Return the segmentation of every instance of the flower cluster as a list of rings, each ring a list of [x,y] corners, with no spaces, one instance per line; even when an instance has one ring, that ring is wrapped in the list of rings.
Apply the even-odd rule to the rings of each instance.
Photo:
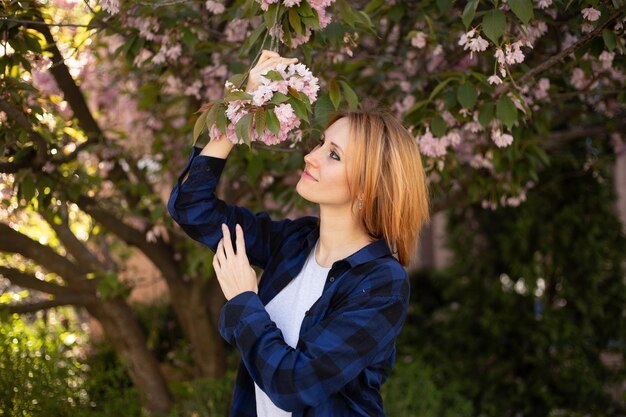
[[[316,101],[319,88],[318,78],[303,64],[278,64],[275,70],[265,71],[260,78],[261,83],[254,91],[247,93],[237,88],[230,82],[226,83],[226,95],[224,99],[213,102],[198,119],[194,133],[194,141],[204,129],[208,128],[210,139],[214,139],[224,134],[228,140],[236,144],[260,141],[268,145],[278,144],[290,138],[298,141],[302,132],[297,131],[302,121],[308,121],[308,114],[311,110],[311,104]]]
[[[488,41],[481,37],[480,35],[476,36],[476,29],[471,29],[469,32],[462,34],[458,43],[460,46],[464,46],[464,50],[470,50],[470,56],[473,56],[473,52],[481,52],[486,50],[489,45]]]

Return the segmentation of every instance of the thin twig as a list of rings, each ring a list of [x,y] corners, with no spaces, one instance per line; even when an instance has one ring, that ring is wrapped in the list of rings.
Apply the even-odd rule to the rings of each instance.
[[[558,63],[566,57],[574,52],[598,36],[602,35],[602,31],[620,17],[626,13],[626,6],[623,6],[617,10],[603,23],[597,27],[591,32],[554,56],[548,59],[538,66],[533,68],[517,80],[518,85],[523,85],[538,74],[550,68]],[[493,95],[497,97],[506,92],[510,88],[510,84],[501,84],[495,91]]]
[[[87,25],[80,24],[64,23],[48,23],[39,21],[20,19],[15,19],[4,17],[0,17],[0,21],[4,21],[18,23],[22,23],[31,25],[35,25],[53,27],[75,27],[96,28],[100,27],[91,24]]]

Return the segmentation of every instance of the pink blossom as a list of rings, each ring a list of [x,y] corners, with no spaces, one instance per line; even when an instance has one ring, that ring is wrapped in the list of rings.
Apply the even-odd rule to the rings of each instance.
[[[589,33],[593,31],[595,29],[593,25],[587,22],[583,22],[581,26],[581,31],[584,33]]]
[[[552,4],[552,0],[537,0],[537,8],[541,9],[545,9],[551,6]]]
[[[497,60],[500,66],[501,65],[505,65],[506,63],[506,57],[504,51],[503,52],[502,48],[497,48],[494,54],[494,56]]]
[[[613,61],[615,56],[615,53],[611,52],[605,50],[600,54],[599,59],[601,61],[603,70],[604,69],[611,69],[613,65]]]
[[[301,2],[301,0],[284,0],[284,2],[283,3],[285,7],[290,8],[295,6],[299,6]]]
[[[525,57],[521,50],[521,41],[517,41],[512,44],[507,44],[505,48],[506,54],[506,63],[510,65],[517,63],[520,63],[524,61]]]
[[[65,9],[73,9],[79,1],[80,0],[54,0],[53,3],[55,7],[57,7]]]
[[[572,75],[570,79],[571,84],[577,89],[580,90],[586,87],[587,82],[584,71],[580,68],[574,68]]]
[[[582,12],[583,17],[591,22],[598,20],[601,15],[600,11],[591,7],[587,7],[589,8],[582,9],[581,14]]]
[[[257,0],[257,1],[260,5],[260,6],[263,11],[267,11],[270,5],[278,2],[278,0]]]
[[[110,14],[116,14],[119,12],[120,8],[119,0],[100,0],[100,4],[103,10],[107,11]]]
[[[458,45],[462,46],[466,45],[469,41],[469,40],[473,38],[476,32],[475,29],[472,29],[466,33],[462,34],[459,40]]]
[[[221,14],[225,11],[225,6],[221,2],[213,0],[207,0],[205,5],[207,10],[212,13],[216,15]]]
[[[501,78],[494,74],[487,79],[488,83],[494,85],[499,85],[503,82]]]
[[[437,138],[433,136],[429,129],[422,135],[417,137],[416,139],[420,148],[420,150],[424,155],[432,157],[441,157],[446,155],[447,148],[447,141]]]
[[[547,93],[550,87],[550,80],[546,78],[541,78],[537,84],[537,88],[534,93],[535,97],[535,98],[540,100],[543,99],[548,98],[548,93]]]
[[[253,102],[255,105],[260,106],[271,100],[274,92],[271,87],[265,85],[261,85],[254,91],[253,98]]]
[[[470,49],[471,53],[476,52],[481,52],[485,50],[486,50],[489,45],[489,44],[486,40],[479,36],[478,37],[470,40],[466,45],[464,49]]]
[[[427,37],[425,33],[421,31],[418,31],[411,39],[411,45],[419,49],[423,48],[427,45],[426,44]]]
[[[493,129],[491,138],[496,145],[497,146],[501,148],[506,147],[512,144],[513,140],[513,139],[512,135],[508,134],[504,134],[499,130],[501,129]]]

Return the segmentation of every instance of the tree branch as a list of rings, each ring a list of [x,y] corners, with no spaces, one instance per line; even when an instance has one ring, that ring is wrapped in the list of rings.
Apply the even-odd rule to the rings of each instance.
[[[42,216],[54,231],[61,242],[66,249],[73,257],[76,261],[92,270],[107,270],[111,269],[99,260],[95,254],[91,252],[87,246],[74,235],[69,226],[68,214],[66,205],[59,206],[59,213],[61,220],[61,224],[57,224],[54,219],[52,214],[45,210]]]
[[[4,100],[0,98],[0,111],[4,111],[7,115],[9,120],[15,121],[18,125],[28,132],[30,138],[36,145],[36,153],[28,158],[16,163],[0,163],[0,172],[9,173],[14,173],[23,168],[30,166],[37,170],[46,163],[49,158],[48,153],[48,146],[46,140],[40,134],[33,130],[32,125],[22,111]]]
[[[614,21],[623,16],[626,12],[626,6],[622,6],[609,16],[605,22],[599,25],[591,32],[568,47],[539,65],[533,68],[517,80],[517,84],[523,85],[538,74],[552,67],[577,50],[582,47],[595,38],[601,35],[603,30],[613,23]],[[495,89],[494,96],[497,97],[507,91],[511,85],[510,83],[503,83]]]
[[[14,285],[35,290],[46,293],[56,295],[63,295],[74,294],[74,291],[67,287],[56,284],[38,279],[36,276],[21,271],[17,269],[3,266],[0,266],[0,274],[10,281]]]
[[[137,248],[143,252],[154,264],[160,270],[167,282],[180,284],[182,281],[178,268],[172,257],[173,252],[170,245],[165,242],[161,236],[157,237],[155,242],[149,242],[146,238],[145,233],[125,223],[110,212],[99,205],[96,200],[90,197],[81,196],[77,199],[76,204],[105,228],[117,236],[129,245]],[[152,228],[153,224],[147,221],[146,228]]]
[[[5,306],[0,306],[0,310],[7,310],[11,313],[15,313],[19,314],[30,313],[57,307],[69,305],[76,306],[76,305],[81,306],[98,301],[95,296],[71,295],[67,295],[65,296],[61,296],[51,300],[29,303],[24,303]]]
[[[49,271],[54,272],[78,289],[89,289],[92,284],[83,279],[87,271],[57,253],[49,247],[34,240],[13,229],[6,224],[0,222],[0,251],[11,253],[18,253],[38,263]]]

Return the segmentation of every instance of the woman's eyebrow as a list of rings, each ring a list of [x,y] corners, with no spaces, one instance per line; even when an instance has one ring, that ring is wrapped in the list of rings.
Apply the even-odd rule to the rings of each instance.
[[[340,146],[339,147],[336,143],[332,142],[330,143],[337,148],[342,154],[343,152],[343,151]]]

